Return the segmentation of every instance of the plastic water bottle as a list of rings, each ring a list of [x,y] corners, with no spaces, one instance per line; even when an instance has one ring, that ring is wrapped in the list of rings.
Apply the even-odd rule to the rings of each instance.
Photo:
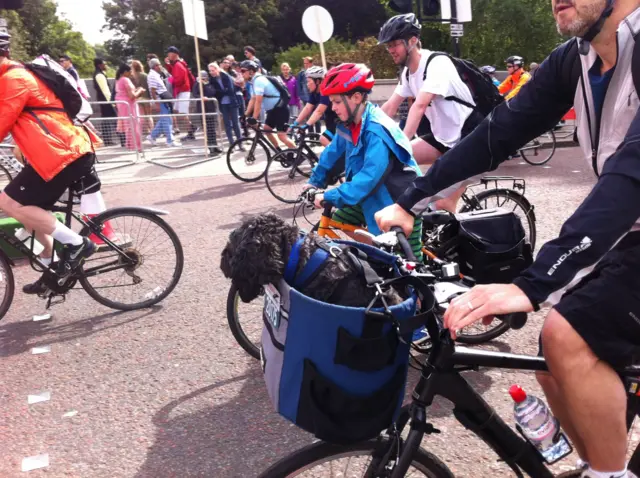
[[[554,440],[559,434],[559,424],[543,400],[531,395],[527,395],[519,385],[514,385],[508,390],[514,402],[514,418],[525,436],[539,451],[547,462],[551,463],[571,453],[571,448],[563,434],[554,444]]]
[[[31,249],[32,235],[33,234],[22,228],[16,230],[14,234],[16,238],[22,242],[27,248]],[[45,248],[33,237],[33,253],[38,256]]]

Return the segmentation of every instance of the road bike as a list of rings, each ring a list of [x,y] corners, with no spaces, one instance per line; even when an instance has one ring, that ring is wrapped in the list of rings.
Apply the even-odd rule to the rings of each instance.
[[[246,182],[256,182],[263,178],[267,172],[267,168],[273,158],[280,152],[266,137],[266,133],[278,134],[276,131],[267,131],[262,128],[262,124],[259,122],[255,128],[250,128],[256,133],[252,136],[246,136],[237,140],[231,144],[227,152],[227,164],[232,175],[241,181]],[[307,139],[307,147],[315,149],[320,147],[319,140],[313,139]],[[284,155],[285,161],[289,161],[288,156]]]
[[[543,165],[550,161],[555,153],[556,149],[556,136],[555,131],[551,130],[528,142],[519,151],[525,161],[532,165],[538,166]]]
[[[439,458],[421,447],[424,436],[441,432],[428,421],[428,410],[438,395],[453,403],[453,415],[457,421],[488,445],[513,471],[517,477],[550,478],[554,477],[541,453],[519,433],[508,425],[463,376],[464,372],[488,368],[524,371],[547,371],[547,365],[542,357],[529,356],[478,350],[474,351],[455,345],[448,331],[443,328],[441,317],[444,305],[428,290],[443,280],[436,270],[426,266],[404,271],[416,280],[415,284],[421,284],[420,297],[423,304],[421,311],[426,311],[426,326],[434,343],[429,353],[419,364],[420,378],[411,395],[411,403],[403,407],[396,421],[377,438],[346,445],[333,444],[320,441],[303,448],[282,459],[260,474],[259,478],[310,477],[336,477],[399,478],[407,476],[425,476],[431,478],[451,478],[455,475]],[[637,394],[640,384],[640,367],[632,366],[617,371],[625,383],[628,399],[626,416],[628,430],[640,411],[640,398]],[[516,330],[526,323],[526,314],[513,314],[500,318]],[[633,474],[640,475],[640,444],[631,457],[628,468]],[[573,470],[560,474],[556,478],[578,478],[583,470]],[[411,252],[405,239],[399,241],[408,257]],[[556,435],[556,439],[567,439],[562,435]],[[398,232],[398,240],[404,237]],[[563,457],[559,455],[552,463]]]
[[[54,246],[61,259],[46,267],[35,252],[35,234],[23,242],[0,228],[0,241],[11,246],[26,257],[34,270],[43,273],[43,279],[46,289],[39,297],[47,300],[47,307],[65,301],[66,295],[78,282],[93,299],[108,307],[119,310],[135,310],[151,306],[165,299],[176,287],[183,271],[184,259],[182,245],[175,231],[160,217],[169,213],[157,209],[138,207],[122,207],[110,209],[94,217],[89,217],[74,211],[85,189],[85,177],[70,186],[68,191],[50,211],[63,214],[65,226],[72,228],[72,218],[82,226],[79,234],[100,241],[97,251],[75,270],[66,269],[67,249],[55,241]],[[12,268],[15,264],[4,249],[0,249],[0,319],[5,316],[11,305],[15,290],[15,285]]]
[[[292,129],[296,144],[298,145],[296,149],[286,149],[278,153],[269,161],[266,171],[265,180],[267,187],[273,196],[282,202],[292,204],[298,202],[300,190],[310,177],[313,169],[317,163],[321,152],[323,148],[317,140],[309,139],[310,135],[304,127],[293,127]],[[329,184],[344,180],[344,171],[337,171],[336,178],[330,178]]]

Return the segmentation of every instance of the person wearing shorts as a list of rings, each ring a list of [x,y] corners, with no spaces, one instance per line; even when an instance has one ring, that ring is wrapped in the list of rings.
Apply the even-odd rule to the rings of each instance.
[[[0,195],[0,208],[9,216],[22,223],[27,231],[35,231],[36,238],[45,247],[40,256],[44,265],[51,264],[53,256],[53,240],[63,243],[68,252],[65,263],[60,264],[61,270],[72,271],[80,266],[84,260],[95,252],[96,246],[89,238],[81,236],[60,222],[47,210],[57,201],[67,188],[92,172],[95,159],[92,142],[100,143],[100,139],[89,129],[76,126],[65,112],[62,101],[38,78],[21,64],[10,60],[10,34],[0,32],[0,98],[0,137],[4,138],[11,132],[16,145],[30,162],[9,184]]]
[[[259,67],[253,60],[245,60],[240,64],[241,72],[245,80],[251,87],[252,95],[246,110],[247,124],[257,129],[260,114],[262,110],[266,111],[266,117],[264,127],[266,135],[275,148],[281,150],[278,139],[288,147],[286,148],[295,149],[295,145],[287,136],[287,124],[289,120],[289,111],[287,102],[283,101],[279,91],[266,76],[258,72]],[[278,131],[277,139],[270,131]]]
[[[171,74],[174,97],[177,99],[174,106],[174,111],[181,115],[189,115],[190,111],[191,97],[191,91],[193,87],[192,75],[190,75],[188,67],[185,61],[180,58],[180,51],[174,46],[170,46],[167,51],[167,57],[165,61],[166,70]],[[189,116],[177,116],[176,121],[180,128],[184,128],[189,133],[181,139],[184,141],[195,140],[193,129]]]

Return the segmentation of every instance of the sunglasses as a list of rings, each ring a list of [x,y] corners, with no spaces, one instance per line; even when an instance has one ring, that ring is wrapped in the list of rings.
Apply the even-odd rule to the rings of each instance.
[[[514,65],[507,65],[507,68],[514,68]]]
[[[249,71],[246,69],[241,69],[241,71],[240,69],[241,73],[244,73]]]

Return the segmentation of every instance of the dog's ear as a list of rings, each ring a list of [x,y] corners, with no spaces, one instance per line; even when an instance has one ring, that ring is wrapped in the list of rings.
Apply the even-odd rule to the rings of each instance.
[[[298,233],[297,227],[286,224],[283,219],[273,214],[264,214],[248,220],[230,235],[229,242],[222,253],[221,268],[226,277],[231,278],[238,288],[241,299],[246,302],[253,300],[259,295],[262,286],[269,283],[277,283],[283,275],[286,260],[285,256]]]

